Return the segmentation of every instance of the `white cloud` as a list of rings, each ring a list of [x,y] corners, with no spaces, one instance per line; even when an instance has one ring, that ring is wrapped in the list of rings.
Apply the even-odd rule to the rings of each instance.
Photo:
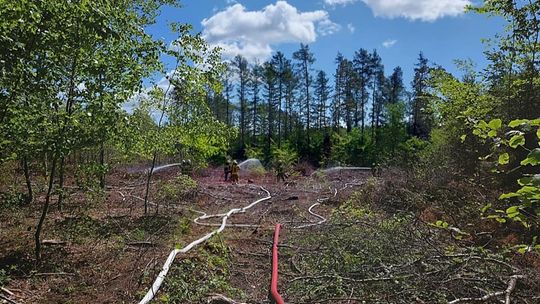
[[[412,20],[431,21],[447,16],[457,16],[463,14],[466,6],[471,4],[471,0],[361,0],[371,8],[375,16],[391,18],[401,17]]]
[[[320,22],[318,28],[318,32],[323,36],[325,36],[333,34],[341,30],[341,25],[335,23],[328,19],[327,19]]]
[[[358,0],[324,0],[324,3],[330,6],[334,6],[341,5],[345,6],[346,5],[351,4],[357,1]]]
[[[348,30],[352,33],[354,33],[356,29],[352,23],[351,23],[347,24],[347,26]]]
[[[327,12],[323,10],[300,12],[293,6],[284,1],[278,1],[274,4],[271,4],[258,11],[249,11],[241,4],[235,4],[202,21],[204,38],[211,46],[219,46],[223,48],[225,56],[230,57],[241,54],[250,61],[269,59],[273,51],[272,46],[283,43],[311,43],[317,40],[317,32],[322,35],[328,35],[334,33],[340,29],[339,25],[334,23],[330,20]]]
[[[399,40],[393,39],[389,39],[387,40],[382,43],[383,47],[388,48],[389,48],[395,45],[398,41]]]

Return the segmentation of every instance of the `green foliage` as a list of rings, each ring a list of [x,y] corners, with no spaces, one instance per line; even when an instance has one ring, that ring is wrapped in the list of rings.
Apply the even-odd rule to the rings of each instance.
[[[486,54],[491,63],[485,75],[493,85],[492,90],[493,94],[500,97],[503,102],[499,110],[499,116],[507,120],[522,118],[534,119],[540,116],[540,107],[534,106],[538,99],[540,91],[540,84],[539,65],[536,57],[538,50],[538,37],[540,30],[538,26],[538,13],[540,9],[538,1],[519,1],[491,0],[480,2],[473,10],[479,13],[501,17],[506,22],[505,33],[498,35],[493,39],[488,40],[491,46]]]
[[[245,153],[247,158],[263,159],[264,155],[263,149],[262,148],[250,145],[247,145],[245,149]]]
[[[0,81],[7,95],[2,94],[2,118],[0,131],[5,139],[11,142],[10,149],[19,156],[53,152],[59,156],[67,155],[75,149],[94,145],[108,140],[115,134],[121,106],[140,88],[141,80],[160,68],[158,55],[162,45],[160,41],[154,41],[152,37],[139,29],[154,22],[156,10],[163,4],[175,1],[147,1],[143,3],[133,0],[111,5],[110,1],[91,3],[87,1],[74,2],[42,1],[23,1],[2,6],[2,21],[0,25],[1,42],[12,47],[0,53],[1,61],[11,63],[3,66]]]
[[[219,55],[218,50],[209,48],[200,35],[191,34],[191,25],[173,24],[173,29],[179,36],[173,43],[173,47],[166,53],[176,58],[176,69],[166,78],[170,83],[165,89],[155,86],[137,96],[139,106],[123,123],[123,131],[119,148],[128,155],[150,159],[154,154],[171,156],[180,155],[182,159],[190,159],[192,163],[204,165],[206,160],[213,156],[221,154],[227,147],[230,139],[235,136],[235,130],[214,119],[206,100],[207,89],[219,90],[219,75],[223,68]],[[157,112],[157,119],[152,114]]]
[[[288,143],[284,143],[280,149],[277,145],[272,145],[272,163],[274,168],[279,172],[287,174],[291,172],[298,161],[298,156],[297,154]]]
[[[368,147],[368,143],[372,139],[368,137],[363,137],[359,129],[355,128],[349,133],[340,134],[335,132],[332,136],[332,152],[330,162],[331,163],[342,165],[371,165],[374,161],[373,155]],[[368,132],[369,135],[372,132]]]
[[[89,163],[87,164],[81,164],[77,166],[77,170],[75,174],[75,179],[78,186],[84,190],[98,190],[100,185],[99,184],[99,178],[104,175],[109,171],[109,166],[105,164],[106,165],[102,165],[95,163]]]
[[[158,201],[165,203],[178,203],[185,200],[193,195],[197,187],[197,182],[190,177],[183,174],[179,174],[171,180],[162,181],[159,185],[157,194],[156,194]]]
[[[23,193],[10,189],[8,192],[0,193],[0,210],[10,210],[24,206],[26,202],[26,198],[25,193]]]
[[[506,167],[510,164],[510,160],[520,156],[520,152],[524,150],[527,152],[523,159],[516,159],[519,163],[518,167],[510,170],[515,171],[521,167],[536,166],[540,165],[540,148],[536,147],[531,149],[527,148],[526,137],[534,136],[533,145],[540,146],[540,134],[538,134],[537,129],[540,125],[540,119],[528,120],[523,119],[511,121],[508,125],[503,127],[500,120],[496,119],[489,122],[481,121],[474,131],[476,135],[483,139],[492,142],[493,150],[491,154],[486,157],[496,158],[500,170],[505,171]],[[540,224],[538,218],[540,215],[540,174],[523,174],[517,181],[520,188],[516,191],[505,193],[500,196],[500,200],[505,200],[509,206],[504,210],[494,210],[494,213],[488,215],[487,218],[492,218],[502,223],[509,221],[520,222],[525,228],[535,230]],[[487,207],[482,213],[486,213]]]
[[[5,269],[0,269],[0,288],[8,284],[11,279],[10,275],[9,275]]]
[[[489,94],[489,88],[486,84],[477,82],[472,79],[468,81],[460,81],[442,69],[437,69],[430,72],[430,83],[432,94],[431,107],[436,115],[436,130],[432,132],[430,139],[432,145],[431,150],[436,154],[431,154],[433,162],[441,161],[453,167],[470,174],[476,171],[478,164],[477,158],[486,152],[486,148],[475,135],[474,126],[480,121],[492,113],[499,103],[498,99]],[[482,125],[489,132],[495,133],[502,125],[502,120],[492,120],[489,125],[486,123]]]
[[[413,166],[413,165],[418,163],[422,154],[424,150],[428,148],[429,144],[429,141],[423,140],[417,137],[412,137],[399,145],[399,149],[397,157],[398,159],[397,163],[402,166],[407,167]]]
[[[356,192],[351,195],[347,201],[340,205],[337,209],[333,210],[332,215],[333,219],[334,218],[346,219],[351,221],[357,219],[357,220],[364,219],[368,219],[374,215],[374,213],[369,207],[370,200],[369,195],[370,190],[367,189],[360,192]]]
[[[205,297],[211,293],[218,293],[226,295],[232,298],[243,298],[244,296],[241,291],[231,286],[229,282],[231,257],[229,248],[224,243],[220,236],[215,236],[206,243],[203,247],[199,247],[195,255],[191,258],[182,259],[173,265],[162,289],[165,294],[161,297],[167,303],[193,303]]]
[[[192,229],[192,222],[190,218],[186,217],[182,217],[179,221],[177,229],[178,233],[175,235],[184,235],[190,233]]]
[[[78,243],[84,243],[90,239],[97,237],[102,231],[103,226],[99,221],[87,215],[83,215],[83,216],[71,218],[67,218],[58,224],[56,228],[59,234],[62,236],[61,239],[71,241]]]
[[[385,282],[374,282],[375,286],[365,285],[361,288],[353,288],[355,281],[340,279],[340,276],[351,277],[358,279],[382,276],[375,270],[382,265],[397,265],[404,264],[417,258],[425,253],[414,248],[405,235],[412,221],[412,217],[393,217],[381,220],[377,217],[367,215],[373,212],[366,208],[364,216],[352,216],[343,217],[346,213],[334,214],[331,220],[332,225],[313,233],[293,233],[289,237],[293,243],[304,248],[317,248],[317,250],[307,251],[296,255],[294,259],[295,269],[308,270],[315,275],[330,276],[327,280],[308,281],[296,280],[285,286],[286,292],[298,302],[311,302],[319,298],[348,298],[353,290],[355,295],[368,299],[379,296],[382,298],[389,288],[401,284],[398,274],[394,281]],[[294,253],[289,249],[283,248],[283,256]],[[316,284],[317,288],[307,288]]]

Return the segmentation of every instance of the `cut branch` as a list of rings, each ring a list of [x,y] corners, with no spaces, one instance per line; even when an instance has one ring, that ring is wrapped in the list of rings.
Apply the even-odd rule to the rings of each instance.
[[[247,304],[243,302],[238,302],[229,298],[226,297],[226,296],[219,294],[210,294],[206,300],[206,303],[211,304]]]
[[[500,291],[487,294],[485,296],[476,298],[461,298],[448,302],[448,304],[454,304],[466,302],[484,302],[496,297],[506,295],[505,304],[511,304],[511,300],[510,296],[516,286],[517,280],[525,278],[525,276],[521,275],[514,275],[510,277],[507,289],[503,291]]]

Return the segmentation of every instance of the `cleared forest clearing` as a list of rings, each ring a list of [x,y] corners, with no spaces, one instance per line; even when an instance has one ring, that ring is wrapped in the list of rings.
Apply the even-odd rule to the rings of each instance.
[[[221,224],[221,218],[193,222],[201,213],[214,214],[245,206],[264,196],[258,185],[264,185],[273,197],[243,213],[231,216],[224,231],[187,253],[178,255],[154,301],[176,303],[205,303],[214,294],[249,303],[263,303],[268,301],[272,236],[275,223],[283,223],[280,247],[280,290],[287,303],[354,303],[387,301],[394,303],[443,303],[465,297],[482,297],[505,289],[512,276],[520,276],[511,296],[515,303],[534,303],[538,298],[538,258],[491,253],[488,239],[478,236],[456,239],[451,232],[430,225],[436,211],[429,209],[414,212],[396,209],[391,203],[374,201],[382,187],[388,187],[388,175],[376,178],[365,172],[345,171],[292,178],[286,183],[277,183],[273,175],[251,176],[238,185],[222,182],[219,169],[205,171],[196,179],[198,185],[174,199],[170,196],[154,201],[151,214],[145,216],[141,194],[144,190],[143,175],[127,174],[128,170],[120,170],[109,177],[109,187],[98,197],[90,199],[95,193],[71,187],[70,202],[62,212],[52,209],[44,234],[44,262],[35,268],[31,250],[33,225],[38,217],[39,205],[24,212],[14,209],[2,209],[2,246],[0,252],[1,262],[10,280],[3,286],[12,293],[2,295],[18,303],[118,303],[139,301],[153,282],[172,248],[179,248],[215,229],[208,225]],[[178,180],[178,169],[169,168],[157,174],[152,187],[168,185],[186,188]],[[324,198],[314,211],[329,221],[318,225],[319,219],[308,212],[309,207]],[[471,244],[486,242],[485,251],[470,251]],[[169,196],[180,188],[170,188]]]

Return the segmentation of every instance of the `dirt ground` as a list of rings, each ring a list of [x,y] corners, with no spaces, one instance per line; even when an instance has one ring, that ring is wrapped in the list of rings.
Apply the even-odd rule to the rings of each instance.
[[[243,176],[237,186],[223,181],[220,168],[205,170],[194,177],[198,184],[196,191],[176,201],[159,202],[159,209],[153,195],[148,214],[144,214],[143,198],[144,188],[144,173],[131,167],[115,170],[107,179],[107,188],[104,194],[91,191],[82,191],[68,182],[69,195],[61,212],[53,202],[43,233],[44,247],[42,264],[35,265],[33,255],[33,237],[43,198],[38,196],[29,208],[3,210],[0,215],[0,267],[8,278],[5,288],[11,293],[3,293],[0,302],[27,303],[137,303],[144,295],[159,272],[169,252],[174,248],[180,248],[217,228],[195,224],[191,221],[203,213],[209,214],[224,213],[233,208],[243,207],[264,196],[261,186],[271,192],[272,198],[257,205],[245,213],[233,215],[227,223],[255,225],[248,227],[226,227],[221,237],[230,253],[229,285],[242,292],[249,303],[267,303],[270,278],[270,254],[274,227],[276,223],[284,224],[280,240],[282,246],[287,246],[287,234],[298,227],[319,221],[307,211],[319,199],[328,199],[312,210],[326,218],[339,202],[364,183],[371,173],[359,171],[340,171],[323,176],[316,173],[306,176],[291,177],[286,183],[278,182],[272,174]],[[151,191],[155,194],[161,182],[170,180],[178,174],[178,168],[173,167],[156,173]],[[197,260],[197,250],[177,257],[175,263],[190,259]],[[216,218],[203,222],[219,224],[222,219]]]

